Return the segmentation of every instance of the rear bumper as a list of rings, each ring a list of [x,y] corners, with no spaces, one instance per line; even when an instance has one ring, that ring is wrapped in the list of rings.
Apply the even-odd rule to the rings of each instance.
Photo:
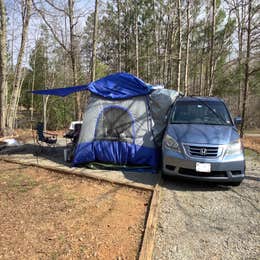
[[[182,154],[171,151],[165,149],[163,152],[163,173],[167,175],[177,176],[185,178],[204,181],[221,182],[239,182],[243,180],[245,176],[245,162],[243,153],[238,156],[226,159],[211,160],[207,159],[207,160],[200,158],[185,158]],[[206,162],[211,164],[211,173],[196,172],[196,163],[198,162],[204,163]]]

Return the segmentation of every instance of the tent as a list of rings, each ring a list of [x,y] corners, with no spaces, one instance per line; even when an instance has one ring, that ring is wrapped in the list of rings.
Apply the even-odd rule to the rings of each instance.
[[[166,116],[172,103],[178,95],[177,91],[162,89],[156,89],[133,75],[126,73],[115,73],[91,83],[87,85],[50,90],[39,90],[33,92],[36,94],[40,94],[64,96],[78,91],[89,90],[91,93],[84,111],[83,122],[79,139],[74,156],[73,165],[76,166],[86,164],[92,162],[103,162],[113,164],[122,165],[147,166],[157,170],[160,160],[160,144],[166,123]]]

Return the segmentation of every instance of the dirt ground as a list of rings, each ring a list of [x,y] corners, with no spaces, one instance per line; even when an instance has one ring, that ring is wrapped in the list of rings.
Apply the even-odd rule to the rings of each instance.
[[[260,153],[260,133],[259,136],[247,136],[243,138],[243,143],[245,147],[245,148],[249,148],[259,153]]]
[[[141,243],[144,228],[144,224],[151,193],[124,187],[73,176],[64,175],[41,169],[0,161],[1,166],[0,175],[0,259],[110,259],[136,259]]]

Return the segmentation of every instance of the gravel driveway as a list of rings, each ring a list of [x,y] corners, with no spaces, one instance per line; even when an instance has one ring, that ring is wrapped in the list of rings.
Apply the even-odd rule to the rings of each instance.
[[[251,153],[247,160],[247,176],[243,183],[238,187],[213,186],[209,184],[189,183],[169,179],[163,183],[159,217],[154,253],[154,259],[213,259],[260,259],[260,216],[259,211],[260,205],[259,201],[260,197],[260,156]]]

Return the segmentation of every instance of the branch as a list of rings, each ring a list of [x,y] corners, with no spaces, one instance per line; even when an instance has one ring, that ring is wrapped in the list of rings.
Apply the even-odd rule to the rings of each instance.
[[[45,16],[43,11],[37,8],[35,3],[34,0],[33,1],[33,5],[35,9],[39,14],[47,26],[50,30],[52,34],[55,39],[60,45],[67,53],[69,52],[65,45],[62,42],[56,34],[53,28],[47,20]]]
[[[60,8],[54,5],[54,3],[49,0],[45,0],[49,5],[58,11],[65,13],[68,17],[69,15],[67,11],[66,13],[66,10]]]
[[[254,74],[255,73],[259,72],[260,70],[260,68],[257,68],[249,72],[249,74],[250,76]]]

